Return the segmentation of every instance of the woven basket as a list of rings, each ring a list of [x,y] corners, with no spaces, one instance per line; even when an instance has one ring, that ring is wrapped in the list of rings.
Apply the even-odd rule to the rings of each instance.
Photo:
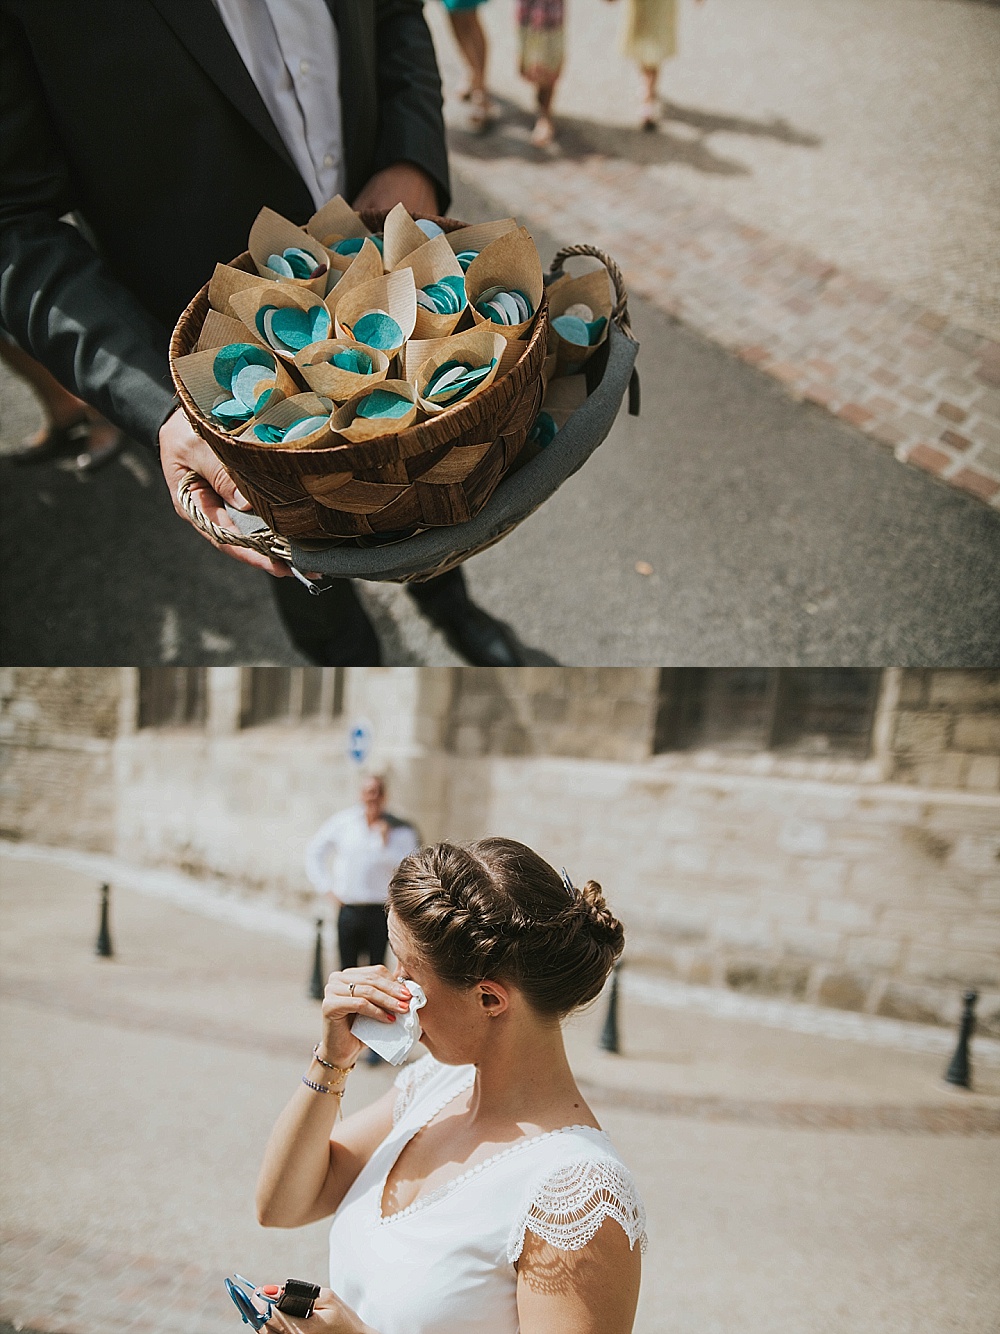
[[[256,515],[229,510],[238,532],[210,521],[197,503],[195,489],[202,479],[190,471],[178,486],[178,500],[193,524],[220,545],[242,546],[290,564],[293,572],[308,585],[304,570],[331,576],[400,583],[421,582],[446,572],[501,540],[543,504],[587,459],[608,435],[627,393],[629,415],[639,414],[638,345],[631,330],[624,277],[614,260],[601,250],[585,244],[561,248],[554,259],[546,283],[562,276],[564,261],[578,255],[596,258],[606,267],[616,293],[608,339],[586,365],[588,398],[564,425],[552,443],[523,466],[512,467],[477,516],[449,527],[428,527],[414,536],[393,542],[368,539],[351,543],[291,541],[273,531]]]
[[[298,541],[352,541],[360,545],[399,540],[428,527],[462,524],[480,511],[521,450],[542,400],[541,371],[547,345],[547,300],[543,297],[527,348],[509,372],[464,405],[396,433],[315,450],[262,446],[232,437],[205,418],[176,373],[172,374],[179,400],[193,426],[220,459],[261,518],[276,534]],[[171,361],[195,349],[209,308],[207,284],[181,314],[170,341]],[[319,500],[310,489],[310,482],[335,473],[346,480]],[[371,230],[380,230],[387,215],[383,212],[364,212],[361,217]],[[248,252],[232,262],[234,267],[257,273]],[[446,232],[465,225],[450,219],[433,218]]]

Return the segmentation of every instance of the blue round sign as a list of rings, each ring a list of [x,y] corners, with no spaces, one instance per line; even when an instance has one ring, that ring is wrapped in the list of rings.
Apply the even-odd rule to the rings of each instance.
[[[357,764],[363,764],[370,752],[372,737],[372,728],[367,719],[360,719],[353,722],[348,729],[348,756]]]

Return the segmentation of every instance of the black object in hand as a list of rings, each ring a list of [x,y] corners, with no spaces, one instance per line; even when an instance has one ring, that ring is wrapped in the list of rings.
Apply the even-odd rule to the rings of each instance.
[[[314,1303],[320,1292],[320,1286],[301,1280],[287,1279],[282,1291],[275,1304],[283,1313],[300,1318],[307,1318],[312,1314]]]

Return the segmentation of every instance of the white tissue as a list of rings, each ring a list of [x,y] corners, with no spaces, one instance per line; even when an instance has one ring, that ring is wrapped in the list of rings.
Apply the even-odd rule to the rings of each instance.
[[[393,1066],[401,1065],[421,1037],[421,1028],[417,1013],[426,1003],[426,997],[420,985],[408,979],[402,979],[402,984],[411,991],[411,999],[408,1013],[397,1012],[396,1022],[390,1025],[363,1015],[357,1015],[351,1026],[352,1033],[371,1049]]]

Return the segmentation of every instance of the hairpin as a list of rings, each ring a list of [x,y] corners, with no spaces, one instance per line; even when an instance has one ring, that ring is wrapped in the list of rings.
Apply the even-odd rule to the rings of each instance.
[[[561,877],[564,885],[567,891],[571,896],[575,896],[576,890],[565,867],[561,868]]]

